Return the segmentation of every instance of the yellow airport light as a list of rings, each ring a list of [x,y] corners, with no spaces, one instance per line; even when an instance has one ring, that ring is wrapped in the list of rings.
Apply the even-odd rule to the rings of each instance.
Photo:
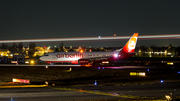
[[[109,61],[103,61],[101,62],[105,64],[106,62],[108,65]]]
[[[29,62],[32,64],[34,64],[34,61],[32,60]]]
[[[165,99],[166,97],[167,101],[170,101],[171,100],[171,96],[167,95],[165,95]]]
[[[25,58],[29,58],[29,56],[25,56]]]
[[[135,72],[130,72],[130,76],[136,76],[138,74]]]
[[[173,62],[168,62],[167,65],[173,65]]]
[[[136,72],[130,72],[130,76],[146,76],[146,73],[144,72],[138,72],[140,73]]]

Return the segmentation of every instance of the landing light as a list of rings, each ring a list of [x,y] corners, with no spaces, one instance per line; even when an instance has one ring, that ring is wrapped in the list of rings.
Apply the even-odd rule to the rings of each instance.
[[[119,54],[114,54],[114,58],[115,56],[117,59],[118,55]]]

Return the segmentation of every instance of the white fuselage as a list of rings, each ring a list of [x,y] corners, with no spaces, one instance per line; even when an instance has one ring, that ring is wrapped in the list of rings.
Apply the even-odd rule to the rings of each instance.
[[[83,53],[79,52],[56,52],[47,54],[40,58],[43,61],[45,61],[49,63],[54,62],[74,62],[79,60],[79,64],[80,62],[84,63],[88,63],[89,61],[100,60],[104,60],[109,59],[110,61],[110,58],[115,59],[120,59],[127,58],[131,57],[134,53],[135,48],[138,36],[138,33],[134,33],[133,35],[122,49],[119,49],[112,52],[81,52]],[[115,58],[112,58],[113,57]]]
[[[98,58],[102,58],[100,57],[104,58],[113,56],[119,52],[118,50],[117,52],[115,51],[113,52],[82,52],[84,53],[76,52],[59,52],[49,53],[45,55],[40,58],[42,61],[55,62],[63,62],[78,61],[80,59],[85,59]]]

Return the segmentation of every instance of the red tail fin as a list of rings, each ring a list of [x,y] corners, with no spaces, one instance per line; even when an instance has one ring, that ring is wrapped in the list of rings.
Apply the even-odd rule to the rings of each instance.
[[[138,33],[134,33],[133,35],[126,44],[123,48],[123,50],[122,51],[126,53],[133,53],[135,49],[136,44],[138,36]]]

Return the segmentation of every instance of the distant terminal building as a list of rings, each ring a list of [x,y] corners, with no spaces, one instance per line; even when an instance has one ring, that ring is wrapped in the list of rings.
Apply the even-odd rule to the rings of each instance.
[[[3,57],[1,56],[6,56],[9,57],[7,56],[12,57],[13,56],[8,49],[0,49],[0,56]]]

